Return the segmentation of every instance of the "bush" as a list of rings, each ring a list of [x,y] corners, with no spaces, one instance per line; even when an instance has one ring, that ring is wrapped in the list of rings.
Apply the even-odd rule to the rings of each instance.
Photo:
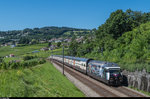
[[[28,62],[22,62],[22,67],[28,67]]]
[[[35,66],[39,64],[43,64],[47,61],[44,59],[37,59],[39,60],[34,60],[21,62],[17,62],[13,61],[8,63],[4,62],[0,63],[0,69],[9,69],[7,68],[14,69],[23,68]]]
[[[42,59],[37,63],[42,64],[46,62],[46,60],[44,59]]]
[[[29,60],[35,58],[35,56],[23,56],[23,59],[24,61]]]
[[[8,65],[4,62],[2,62],[1,67],[1,69],[8,69]]]

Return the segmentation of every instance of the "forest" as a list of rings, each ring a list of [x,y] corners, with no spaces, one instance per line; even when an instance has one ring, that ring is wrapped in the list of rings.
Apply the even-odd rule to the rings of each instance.
[[[92,58],[98,60],[113,62],[118,63],[121,67],[122,69],[126,69],[130,71],[141,70],[146,69],[148,73],[149,72],[150,72],[150,25],[150,13],[144,13],[140,11],[132,11],[130,8],[125,11],[119,9],[114,12],[111,13],[109,17],[104,24],[100,25],[96,30],[94,34],[88,34],[84,39],[84,41],[79,43],[73,39],[69,47],[68,55],[69,53],[73,56]]]

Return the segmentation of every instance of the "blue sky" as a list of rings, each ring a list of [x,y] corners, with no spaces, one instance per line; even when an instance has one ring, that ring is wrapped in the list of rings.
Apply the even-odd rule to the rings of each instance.
[[[117,10],[117,9],[121,9],[124,11],[130,8],[131,10],[135,11],[150,12],[150,0],[0,0],[0,31],[15,30],[19,30],[27,28],[31,28],[49,26],[59,26],[59,27],[63,26],[79,28],[91,29],[96,28],[105,22],[108,17],[109,17],[110,13]]]

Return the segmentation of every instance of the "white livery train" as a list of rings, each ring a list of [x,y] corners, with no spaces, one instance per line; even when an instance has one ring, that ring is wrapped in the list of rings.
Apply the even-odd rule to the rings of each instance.
[[[86,58],[82,58],[69,56],[64,56],[64,64],[68,66],[85,74],[93,78],[105,83],[109,85],[117,85],[117,86],[122,84],[123,80],[123,78],[120,68],[117,64],[109,62],[99,61],[91,59]],[[51,57],[49,58],[62,63],[63,61],[63,56],[61,55],[51,55],[53,56],[49,56]]]

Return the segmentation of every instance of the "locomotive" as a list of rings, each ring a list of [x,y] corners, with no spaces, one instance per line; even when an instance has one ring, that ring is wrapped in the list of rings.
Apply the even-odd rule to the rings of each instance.
[[[91,77],[106,84],[111,85],[119,86],[120,85],[123,83],[123,75],[122,75],[120,67],[115,63],[102,61],[95,60],[87,58],[83,58],[68,56],[64,56],[64,64],[65,64],[69,67],[70,67]],[[63,56],[61,55],[51,55],[50,58],[51,59],[55,60],[62,63],[63,61]]]

